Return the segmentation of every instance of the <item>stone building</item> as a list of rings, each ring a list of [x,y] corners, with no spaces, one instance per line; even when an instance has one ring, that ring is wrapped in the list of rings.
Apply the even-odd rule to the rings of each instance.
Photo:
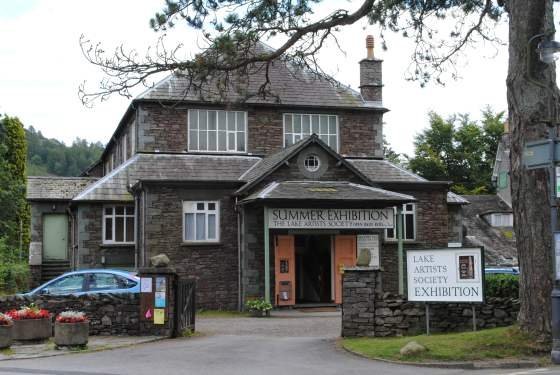
[[[261,97],[254,94],[263,81],[263,70],[256,67],[248,79],[233,82],[226,92],[216,92],[211,81],[204,90],[187,90],[189,80],[175,73],[132,100],[98,162],[77,178],[29,178],[28,196],[32,209],[32,241],[29,259],[37,279],[68,269],[97,268],[137,268],[148,264],[150,256],[165,252],[180,275],[197,279],[197,303],[204,308],[239,309],[247,299],[265,297],[277,305],[340,303],[341,270],[355,263],[358,250],[369,249],[372,254],[371,264],[384,269],[384,289],[396,292],[399,286],[399,242],[405,249],[442,247],[462,243],[460,207],[468,201],[450,193],[448,181],[427,181],[383,159],[383,114],[387,111],[382,101],[382,61],[373,56],[373,40],[368,40],[368,57],[360,62],[360,91],[317,77],[285,60],[274,61],[269,70],[273,96]],[[397,216],[402,217],[402,231],[397,230]]]

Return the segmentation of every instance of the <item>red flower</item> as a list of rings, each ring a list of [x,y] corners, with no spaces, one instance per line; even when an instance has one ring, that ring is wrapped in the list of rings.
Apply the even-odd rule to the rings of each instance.
[[[24,307],[19,310],[10,310],[5,314],[14,320],[40,319],[50,318],[50,315],[48,311],[44,309],[40,309],[35,307]]]

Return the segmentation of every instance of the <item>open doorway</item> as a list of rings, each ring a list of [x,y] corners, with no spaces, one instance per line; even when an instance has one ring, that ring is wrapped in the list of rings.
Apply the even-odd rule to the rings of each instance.
[[[300,304],[311,303],[328,303],[332,302],[332,271],[331,248],[331,235],[295,235],[296,281],[296,303]]]

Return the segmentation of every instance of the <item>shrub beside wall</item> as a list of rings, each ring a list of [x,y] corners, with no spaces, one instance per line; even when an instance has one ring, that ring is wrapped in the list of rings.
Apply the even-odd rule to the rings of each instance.
[[[30,274],[28,263],[6,263],[0,262],[0,294],[8,294],[18,292],[28,291]]]
[[[503,298],[519,298],[519,276],[516,275],[498,274],[485,275],[485,296],[488,298],[496,297]]]

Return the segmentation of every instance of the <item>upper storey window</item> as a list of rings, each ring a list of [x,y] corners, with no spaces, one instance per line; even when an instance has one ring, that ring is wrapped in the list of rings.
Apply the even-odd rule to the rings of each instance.
[[[317,134],[321,140],[331,147],[333,150],[338,151],[338,116],[332,115],[306,114],[295,114],[284,114],[284,147],[287,147],[312,134]]]
[[[247,113],[239,111],[206,110],[200,109],[189,110],[188,126],[189,130],[189,151],[212,152],[246,152],[247,122]]]

